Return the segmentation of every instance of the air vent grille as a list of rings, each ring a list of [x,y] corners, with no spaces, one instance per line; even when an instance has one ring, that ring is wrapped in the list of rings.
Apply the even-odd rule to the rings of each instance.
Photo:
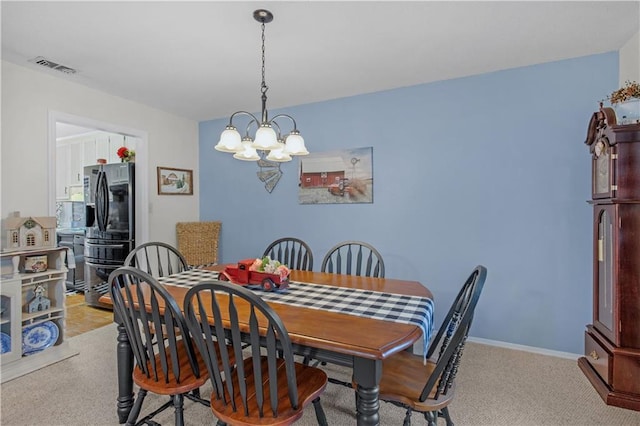
[[[48,68],[62,72],[68,74],[73,74],[77,73],[77,70],[54,62],[47,59],[41,56],[37,57],[29,60],[29,62]]]

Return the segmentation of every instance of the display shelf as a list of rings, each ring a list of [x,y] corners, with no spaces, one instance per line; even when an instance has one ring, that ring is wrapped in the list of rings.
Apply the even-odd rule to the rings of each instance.
[[[65,295],[65,284],[67,273],[64,260],[67,248],[51,248],[26,251],[0,252],[0,259],[3,273],[0,283],[3,310],[0,323],[2,332],[11,336],[11,349],[0,356],[2,367],[0,378],[2,383],[79,353],[70,347],[65,335],[66,316]],[[59,333],[55,343],[39,352],[23,355],[22,350],[22,331],[27,327],[33,327],[51,320],[57,326]],[[25,257],[46,254],[49,269],[40,272],[24,273]],[[8,310],[5,305],[11,305]],[[28,312],[30,305],[32,312]]]
[[[22,320],[22,327],[32,325],[52,320],[60,319],[64,319],[64,309],[51,309],[50,310],[27,314],[28,313],[23,313]]]

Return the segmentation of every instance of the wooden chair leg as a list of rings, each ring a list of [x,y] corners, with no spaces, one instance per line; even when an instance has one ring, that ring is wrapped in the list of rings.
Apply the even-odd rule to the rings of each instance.
[[[437,412],[426,412],[425,411],[424,416],[428,423],[428,426],[437,426],[437,419],[438,417]]]
[[[319,426],[328,426],[328,425],[324,411],[320,401],[319,397],[312,401],[314,407],[317,420]]]
[[[127,419],[126,426],[132,426],[136,424],[136,421],[139,415],[141,410],[142,404],[147,394],[147,391],[143,389],[139,389],[138,395],[132,408]]]
[[[409,426],[411,425],[411,421],[412,409],[410,408],[408,408],[406,412],[405,417],[403,421],[403,426]]]
[[[173,403],[175,411],[175,426],[184,426],[183,405],[184,399],[182,394],[173,395]]]
[[[446,423],[447,426],[454,426],[454,424],[450,416],[448,409],[448,407],[443,407],[438,414],[445,419]]]

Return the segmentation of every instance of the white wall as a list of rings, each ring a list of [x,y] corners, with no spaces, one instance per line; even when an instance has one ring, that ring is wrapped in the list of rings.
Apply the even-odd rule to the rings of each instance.
[[[79,85],[43,72],[38,72],[2,60],[1,159],[1,217],[5,218],[9,212],[20,211],[22,215],[49,216],[49,167],[55,167],[55,161],[50,161],[48,148],[51,114],[84,117],[91,121],[110,124],[117,127],[133,129],[138,133],[146,135],[146,148],[137,150],[136,162],[138,171],[144,174],[136,176],[147,182],[148,206],[136,206],[148,210],[148,223],[137,223],[138,244],[142,235],[148,235],[149,240],[159,240],[175,244],[175,223],[181,221],[199,221],[198,125],[195,121],[183,118],[140,104]],[[157,196],[156,166],[194,169],[194,196]],[[146,228],[148,233],[141,232]]]
[[[640,81],[640,32],[638,32],[620,49],[619,54],[619,76],[620,86],[624,85],[624,82],[628,80],[633,81]]]

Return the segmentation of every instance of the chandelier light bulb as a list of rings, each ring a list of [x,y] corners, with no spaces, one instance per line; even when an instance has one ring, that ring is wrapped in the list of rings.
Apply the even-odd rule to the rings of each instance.
[[[294,130],[287,136],[286,141],[286,145],[285,152],[291,155],[308,155],[309,153],[304,144],[304,140],[298,131]]]
[[[268,161],[281,162],[287,162],[292,160],[292,158],[289,154],[285,152],[285,144],[281,143],[278,143],[279,147],[270,151],[270,152],[266,158]]]
[[[252,146],[252,144],[249,140],[241,143],[241,150],[234,154],[233,157],[239,160],[248,161],[256,161],[260,159],[260,157],[257,152]]]
[[[277,136],[275,131],[270,124],[262,123],[256,132],[255,138],[253,144],[253,148],[260,150],[270,150],[278,148],[278,143]]]
[[[221,134],[220,139],[218,143],[214,148],[219,151],[223,152],[234,153],[241,149],[241,138],[239,133],[235,127],[229,124]]]

